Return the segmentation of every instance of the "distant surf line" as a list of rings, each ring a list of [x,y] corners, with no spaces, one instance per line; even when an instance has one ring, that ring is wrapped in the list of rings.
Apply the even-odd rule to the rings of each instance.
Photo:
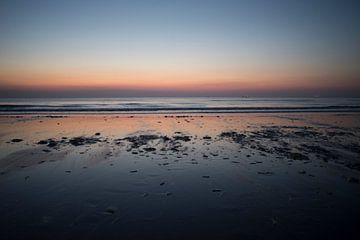
[[[0,114],[8,114],[31,113],[265,113],[298,112],[360,112],[360,106],[321,106],[317,107],[313,106],[309,107],[194,107],[192,108],[176,107],[132,108],[84,108],[58,107],[42,106],[42,107],[31,105],[0,105]]]

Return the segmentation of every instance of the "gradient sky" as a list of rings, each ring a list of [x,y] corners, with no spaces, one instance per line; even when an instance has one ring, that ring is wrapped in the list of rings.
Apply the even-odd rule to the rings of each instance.
[[[1,0],[0,5],[0,97],[110,97],[133,96],[343,96],[360,96],[360,1],[331,1],[297,0],[275,1],[267,0],[231,1],[227,0],[207,1],[194,0],[100,1],[73,1]]]

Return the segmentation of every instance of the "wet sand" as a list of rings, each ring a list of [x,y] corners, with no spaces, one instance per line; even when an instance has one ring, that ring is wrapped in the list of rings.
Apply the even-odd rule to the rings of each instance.
[[[360,113],[259,113],[251,114],[133,115],[75,115],[41,116],[33,115],[0,117],[0,209],[1,239],[206,239],[356,239],[360,209]]]

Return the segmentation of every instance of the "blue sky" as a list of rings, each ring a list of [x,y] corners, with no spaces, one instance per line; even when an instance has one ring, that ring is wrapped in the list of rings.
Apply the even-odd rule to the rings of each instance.
[[[360,25],[359,2],[351,1],[192,1],[25,1],[0,1],[0,86],[15,92],[40,91],[40,85],[46,88],[46,81],[52,86],[51,90],[56,92],[67,91],[66,76],[79,80],[79,92],[82,86],[85,93],[89,87],[101,84],[103,88],[116,86],[120,91],[130,87],[135,93],[140,86],[139,93],[147,90],[161,93],[163,84],[165,89],[173,87],[175,96],[177,91],[181,95],[186,89],[178,90],[180,84],[187,84],[198,79],[203,84],[220,84],[224,81],[231,86],[237,86],[239,94],[266,94],[266,89],[255,88],[263,81],[269,90],[269,94],[276,92],[272,87],[286,85],[285,90],[295,92],[300,89],[304,94],[329,94],[341,85],[344,96],[359,88],[360,50]],[[163,78],[157,85],[159,89],[147,89],[140,84],[158,80],[147,78],[150,73]],[[84,79],[93,70],[97,78],[87,86]],[[317,82],[314,86],[310,84],[315,78]],[[254,87],[250,86],[254,77]],[[109,79],[109,75],[118,77]],[[265,79],[263,75],[272,75]],[[249,87],[242,89],[242,84]],[[226,95],[226,89],[221,93]]]

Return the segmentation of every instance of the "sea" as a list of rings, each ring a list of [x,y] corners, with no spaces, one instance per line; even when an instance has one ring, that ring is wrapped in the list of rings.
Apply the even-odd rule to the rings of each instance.
[[[126,113],[126,114],[133,113],[149,114],[154,113],[245,113],[268,112],[360,112],[360,98],[267,98],[252,98],[248,97],[234,98],[208,97],[188,97],[184,98],[176,97],[150,97],[142,98],[13,98],[9,99],[5,98],[0,99],[0,114],[38,114],[65,113],[98,114],[113,113],[117,114]]]

